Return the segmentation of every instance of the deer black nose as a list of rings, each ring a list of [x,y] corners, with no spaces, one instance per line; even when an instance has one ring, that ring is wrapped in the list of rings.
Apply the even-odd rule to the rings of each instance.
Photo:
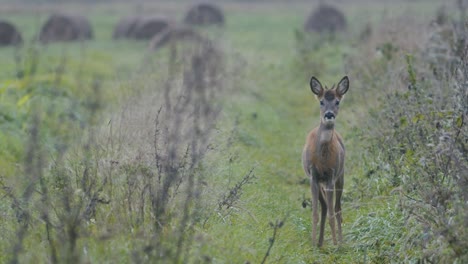
[[[335,116],[333,112],[326,112],[324,116],[326,119],[330,119],[335,118]]]

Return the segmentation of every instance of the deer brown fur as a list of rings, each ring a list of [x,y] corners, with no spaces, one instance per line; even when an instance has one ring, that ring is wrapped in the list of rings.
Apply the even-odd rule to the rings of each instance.
[[[349,87],[349,80],[346,75],[341,80],[337,86],[330,89],[324,89],[319,81],[314,77],[311,78],[310,85],[312,91],[316,96],[320,103],[320,125],[311,131],[307,137],[302,156],[303,167],[307,175],[310,179],[310,184],[312,195],[312,242],[315,246],[316,241],[318,218],[318,204],[320,201],[321,211],[321,216],[319,240],[317,246],[321,247],[323,243],[325,223],[328,212],[329,221],[333,242],[336,246],[337,242],[335,227],[335,216],[338,229],[338,240],[342,243],[342,232],[341,225],[342,221],[341,206],[341,198],[343,190],[344,180],[344,167],[345,149],[342,138],[335,129],[335,120],[338,114],[339,104]],[[333,195],[335,192],[335,206],[333,211]]]

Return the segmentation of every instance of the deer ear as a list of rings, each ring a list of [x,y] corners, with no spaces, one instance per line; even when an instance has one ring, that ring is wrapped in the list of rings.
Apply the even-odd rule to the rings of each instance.
[[[323,92],[324,90],[319,80],[314,77],[312,77],[310,81],[310,83],[311,91],[319,97],[323,95]]]
[[[349,80],[348,76],[344,76],[340,81],[337,86],[336,90],[339,95],[342,96],[348,91],[349,87]]]

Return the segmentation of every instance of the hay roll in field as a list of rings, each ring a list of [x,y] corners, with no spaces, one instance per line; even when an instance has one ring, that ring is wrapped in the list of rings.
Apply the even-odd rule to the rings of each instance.
[[[21,35],[17,30],[14,25],[6,21],[0,21],[0,46],[16,45],[20,45],[22,43],[22,39]]]
[[[116,26],[113,35],[113,39],[126,38],[131,38],[143,40],[150,39],[165,30],[171,23],[166,19],[158,17],[127,17],[129,18],[124,18],[119,21]]]
[[[225,18],[223,13],[221,9],[213,4],[202,3],[196,5],[189,9],[185,17],[184,22],[191,25],[215,25],[222,26],[225,22]]]
[[[92,28],[89,22],[85,17],[76,15],[62,14],[53,14],[44,24],[40,32],[39,36],[39,40],[43,43],[57,42],[64,41],[79,41],[91,39],[93,38],[93,33]]]
[[[115,27],[113,34],[113,38],[115,39],[124,38],[130,38],[133,33],[136,26],[140,18],[138,17],[127,17],[120,19]]]
[[[313,11],[308,18],[304,26],[305,31],[310,32],[331,32],[333,33],[338,31],[342,31],[346,30],[347,25],[345,16],[340,10],[335,7],[329,5],[321,4],[318,8]]]
[[[159,34],[163,32],[169,25],[169,24],[168,20],[162,18],[154,17],[149,17],[147,18],[140,18],[136,24],[131,36],[136,39],[150,39]]]

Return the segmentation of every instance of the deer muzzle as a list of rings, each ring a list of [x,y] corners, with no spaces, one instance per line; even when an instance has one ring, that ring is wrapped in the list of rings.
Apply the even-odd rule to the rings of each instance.
[[[334,121],[335,117],[335,114],[332,112],[326,112],[324,115],[324,120],[327,121]]]

